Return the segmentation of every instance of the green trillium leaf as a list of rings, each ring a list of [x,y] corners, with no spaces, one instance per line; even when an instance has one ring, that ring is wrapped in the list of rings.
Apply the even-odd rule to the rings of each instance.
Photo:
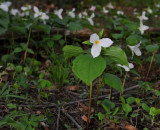
[[[123,86],[121,81],[120,78],[119,78],[115,75],[107,73],[104,75],[104,83],[109,85],[111,87],[122,92],[123,92]]]
[[[103,48],[102,54],[109,57],[118,64],[124,65],[129,67],[128,64],[128,62],[127,57],[125,53],[120,47],[113,46],[108,48]]]
[[[94,79],[95,79],[101,75],[105,69],[106,67],[106,63],[104,59],[100,56],[96,58],[94,58],[89,55],[79,55],[78,58],[77,56],[73,62],[72,71],[73,69],[74,74],[88,85],[90,85]]]

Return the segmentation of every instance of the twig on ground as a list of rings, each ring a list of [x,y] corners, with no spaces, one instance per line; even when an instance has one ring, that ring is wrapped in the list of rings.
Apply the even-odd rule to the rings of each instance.
[[[60,107],[58,107],[58,112],[57,123],[56,130],[60,129],[59,128],[59,124],[60,114]]]
[[[81,102],[85,102],[90,100],[88,99],[80,99],[82,100],[73,101],[66,103],[57,104],[48,102],[47,104],[38,105],[32,104],[34,105],[19,105],[17,106],[26,107],[54,107],[65,106],[77,103]],[[139,85],[134,85],[136,86],[133,86],[129,88],[124,89],[123,93],[124,92],[126,92],[130,90],[135,89],[139,87]],[[98,97],[98,99],[103,99],[110,96],[109,95],[108,93],[107,95],[103,95]],[[111,95],[116,95],[120,93],[121,92],[115,92]],[[0,105],[7,105],[4,103],[0,103]],[[94,100],[97,98],[95,97],[93,98],[91,99]]]
[[[60,110],[65,114],[63,115],[65,115],[73,122],[78,129],[82,129],[82,127],[74,120],[72,116],[71,116],[63,109]]]

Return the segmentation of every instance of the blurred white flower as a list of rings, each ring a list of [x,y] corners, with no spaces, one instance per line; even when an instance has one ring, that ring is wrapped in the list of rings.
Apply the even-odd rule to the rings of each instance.
[[[20,13],[18,9],[11,9],[10,13],[15,16],[16,15]]]
[[[113,43],[113,41],[111,39],[107,38],[105,38],[99,39],[99,36],[95,33],[91,35],[90,38],[90,42],[94,44],[93,45],[91,49],[91,53],[93,57],[94,58],[99,56],[101,51],[101,48],[104,47],[106,48],[111,46]]]
[[[46,13],[42,12],[42,14],[40,18],[40,19],[44,20],[48,20],[49,18],[49,17]]]
[[[130,69],[134,68],[134,65],[131,63],[127,64],[130,66],[128,67],[124,65],[118,64],[117,65],[117,66],[121,67],[125,69],[125,71],[130,71]]]
[[[109,11],[104,7],[103,6],[103,11],[104,13],[108,13]]]
[[[78,15],[81,20],[82,17],[82,13],[79,13]]]
[[[86,11],[82,12],[82,15],[87,17],[88,15],[87,11],[85,10]]]
[[[73,18],[75,18],[75,14],[74,11],[75,13],[75,8],[73,8],[72,11],[68,12],[68,15]]]
[[[108,4],[108,8],[113,9],[114,7],[111,2]]]
[[[129,45],[127,46],[131,49],[132,53],[132,58],[134,55],[134,54],[138,56],[141,56],[142,54],[139,48],[139,47],[141,43],[140,41],[140,43],[134,46],[129,46]]]
[[[159,8],[160,8],[160,4],[157,4],[156,7]]]
[[[148,29],[149,29],[149,27],[145,25],[143,25],[143,22],[140,22],[140,26],[139,29],[142,35],[143,33],[144,35],[144,31]]]
[[[95,14],[93,12],[92,15],[88,18],[87,19],[92,26],[94,25],[94,23],[93,19],[95,16]]]
[[[21,9],[23,12],[19,15],[22,16],[26,16],[24,15],[28,16],[31,9],[31,5],[26,5],[28,6],[22,6]]]
[[[147,12],[151,14],[152,13],[152,9],[148,8],[147,7]]]
[[[92,5],[90,9],[91,11],[95,11],[96,8],[97,7]]]
[[[140,19],[140,22],[143,22],[143,20],[148,20],[148,17],[145,16],[146,12],[144,11],[143,11],[141,16],[137,17]]]
[[[117,11],[117,14],[120,15],[124,15],[124,12],[122,11]]]
[[[35,13],[34,15],[34,19],[35,18],[42,16],[42,12],[40,12],[38,8],[35,6],[34,5],[34,9],[33,7]]]
[[[9,8],[10,7],[12,3],[8,1],[6,2],[4,2],[0,4],[0,9],[1,9],[6,12],[8,12]]]
[[[63,9],[58,9],[60,10],[55,10],[55,12],[54,13],[60,18],[58,19],[63,19],[62,15]]]

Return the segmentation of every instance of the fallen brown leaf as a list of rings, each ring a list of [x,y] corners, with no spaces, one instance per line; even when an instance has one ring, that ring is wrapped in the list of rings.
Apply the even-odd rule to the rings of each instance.
[[[126,127],[125,125],[125,129],[130,130],[137,130],[137,128],[131,125],[127,125]]]
[[[87,122],[87,118],[84,114],[81,118],[83,121]]]
[[[77,91],[79,87],[77,86],[68,86],[68,89],[71,91]]]

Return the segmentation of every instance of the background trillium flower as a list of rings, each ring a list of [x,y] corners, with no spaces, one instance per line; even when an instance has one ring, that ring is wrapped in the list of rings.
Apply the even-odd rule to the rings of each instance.
[[[104,13],[108,13],[109,11],[104,7],[103,6],[103,11]]]
[[[12,15],[14,15],[15,17],[15,15],[20,13],[18,9],[11,9],[11,11],[10,11]]]
[[[130,69],[134,68],[134,65],[131,63],[129,63],[129,67],[125,66],[126,65],[117,64],[117,66],[119,66],[125,69],[125,71],[130,71]]]
[[[142,22],[140,22],[140,26],[139,29],[142,35],[143,33],[144,35],[144,31],[148,29],[149,29],[149,27],[145,25],[144,26]]]
[[[75,12],[74,14],[75,8],[73,8],[72,11],[69,12],[68,15],[73,18],[75,18]]]
[[[99,39],[99,36],[95,33],[91,35],[90,38],[90,42],[94,44],[93,45],[91,49],[91,53],[93,57],[94,58],[99,56],[101,51],[101,47],[106,47],[104,48],[110,47],[113,43],[114,42],[110,39],[108,38],[105,38]]]
[[[62,15],[63,9],[58,9],[60,10],[56,10],[55,13],[59,18],[59,19],[63,19]]]
[[[87,17],[88,16],[88,12],[87,14],[86,9],[82,14],[82,15]]]
[[[124,12],[122,11],[117,11],[117,14],[120,15],[124,15]]]
[[[94,24],[93,19],[95,16],[95,14],[93,12],[92,14],[88,19],[89,23],[93,26]]]
[[[12,3],[8,1],[6,2],[4,2],[0,4],[0,9],[1,9],[6,12],[8,12],[9,8],[10,7]]]
[[[148,17],[145,16],[146,12],[144,11],[143,11],[141,16],[139,16],[140,22],[143,22],[143,20],[148,20]]]
[[[90,9],[91,11],[95,11],[96,8],[97,7],[92,5]]]
[[[131,48],[132,53],[132,57],[134,56],[134,52],[137,56],[141,56],[142,53],[141,52],[139,48],[139,47],[141,43],[140,41],[140,43],[134,46],[129,46],[130,50]]]

